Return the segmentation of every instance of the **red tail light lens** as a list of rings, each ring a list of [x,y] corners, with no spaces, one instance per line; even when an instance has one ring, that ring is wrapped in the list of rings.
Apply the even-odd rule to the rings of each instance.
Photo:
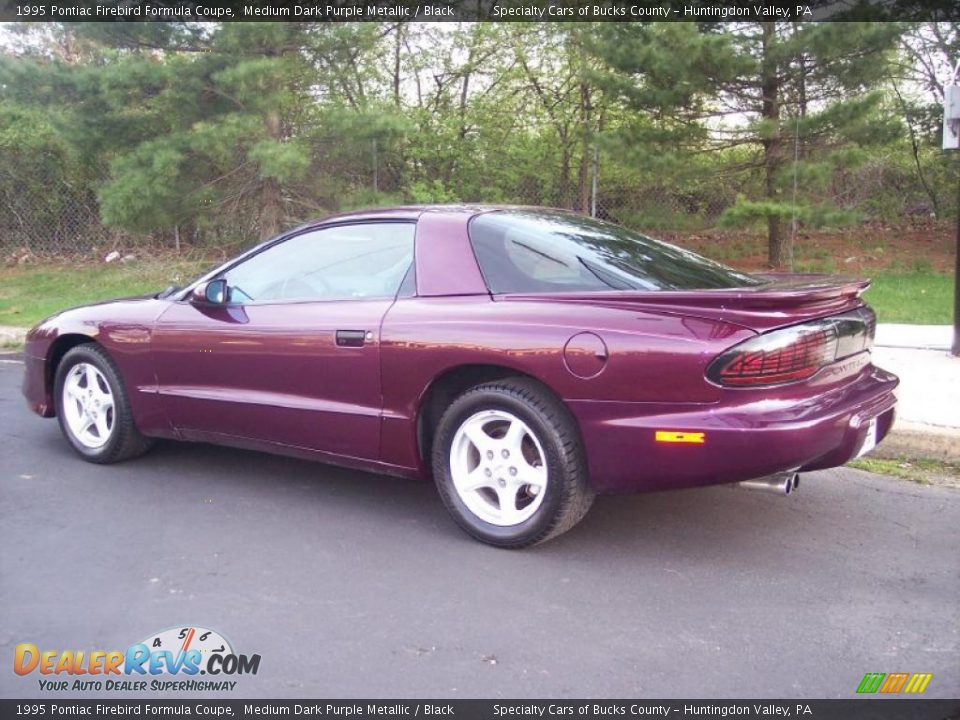
[[[748,387],[777,385],[802,380],[812,376],[825,365],[833,362],[837,355],[838,343],[838,330],[833,321],[822,321],[777,331],[756,337],[738,345],[718,357],[708,368],[707,377],[712,381],[723,386]]]

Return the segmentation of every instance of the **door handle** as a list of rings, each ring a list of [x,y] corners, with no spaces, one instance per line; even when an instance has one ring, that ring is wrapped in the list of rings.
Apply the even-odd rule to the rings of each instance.
[[[340,347],[363,347],[368,334],[365,330],[336,330],[336,345]],[[372,333],[368,333],[372,338]]]

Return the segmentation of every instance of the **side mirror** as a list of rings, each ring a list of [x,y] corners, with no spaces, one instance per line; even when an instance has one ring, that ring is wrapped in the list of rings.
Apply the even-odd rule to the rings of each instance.
[[[226,304],[228,299],[228,287],[225,279],[219,278],[197,286],[193,290],[191,294],[191,300],[196,303],[220,305]]]

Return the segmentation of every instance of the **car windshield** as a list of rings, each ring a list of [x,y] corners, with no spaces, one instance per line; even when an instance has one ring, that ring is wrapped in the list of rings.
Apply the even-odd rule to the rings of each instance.
[[[689,251],[613,224],[560,211],[516,209],[495,211],[477,216],[470,222],[469,235],[480,267],[489,288],[494,294],[507,293],[630,290],[689,290],[734,288],[759,285],[765,281],[734,270]]]

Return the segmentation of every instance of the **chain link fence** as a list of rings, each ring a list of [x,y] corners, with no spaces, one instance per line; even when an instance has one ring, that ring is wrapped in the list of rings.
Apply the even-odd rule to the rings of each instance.
[[[4,187],[0,193],[0,246],[7,252],[18,253],[67,254],[88,252],[92,249],[111,245],[117,234],[102,224],[96,197],[82,189],[78,189],[65,182],[59,182],[42,190],[20,187]]]
[[[762,179],[756,168],[717,170],[662,178],[626,174],[617,159],[597,150],[587,172],[568,172],[565,180],[559,169],[534,168],[503,181],[490,183],[483,190],[459,191],[433,175],[373,148],[369,158],[357,158],[350,164],[325,165],[322,187],[310,185],[284,189],[283,226],[291,227],[317,217],[362,206],[433,202],[486,202],[561,207],[649,232],[692,233],[718,226],[724,212],[736,203],[738,196],[759,197]],[[260,240],[260,218],[256,194],[232,198],[211,210],[205,221],[161,228],[147,234],[132,234],[103,224],[95,187],[108,177],[105,167],[89,170],[86,182],[14,178],[0,183],[0,252],[8,261],[25,255],[66,256],[136,247],[177,249],[206,248],[232,253]],[[855,172],[838,173],[831,184],[828,199],[854,211],[867,220],[886,212],[901,217],[920,215],[928,218],[937,210],[907,171],[878,162],[868,163]]]

